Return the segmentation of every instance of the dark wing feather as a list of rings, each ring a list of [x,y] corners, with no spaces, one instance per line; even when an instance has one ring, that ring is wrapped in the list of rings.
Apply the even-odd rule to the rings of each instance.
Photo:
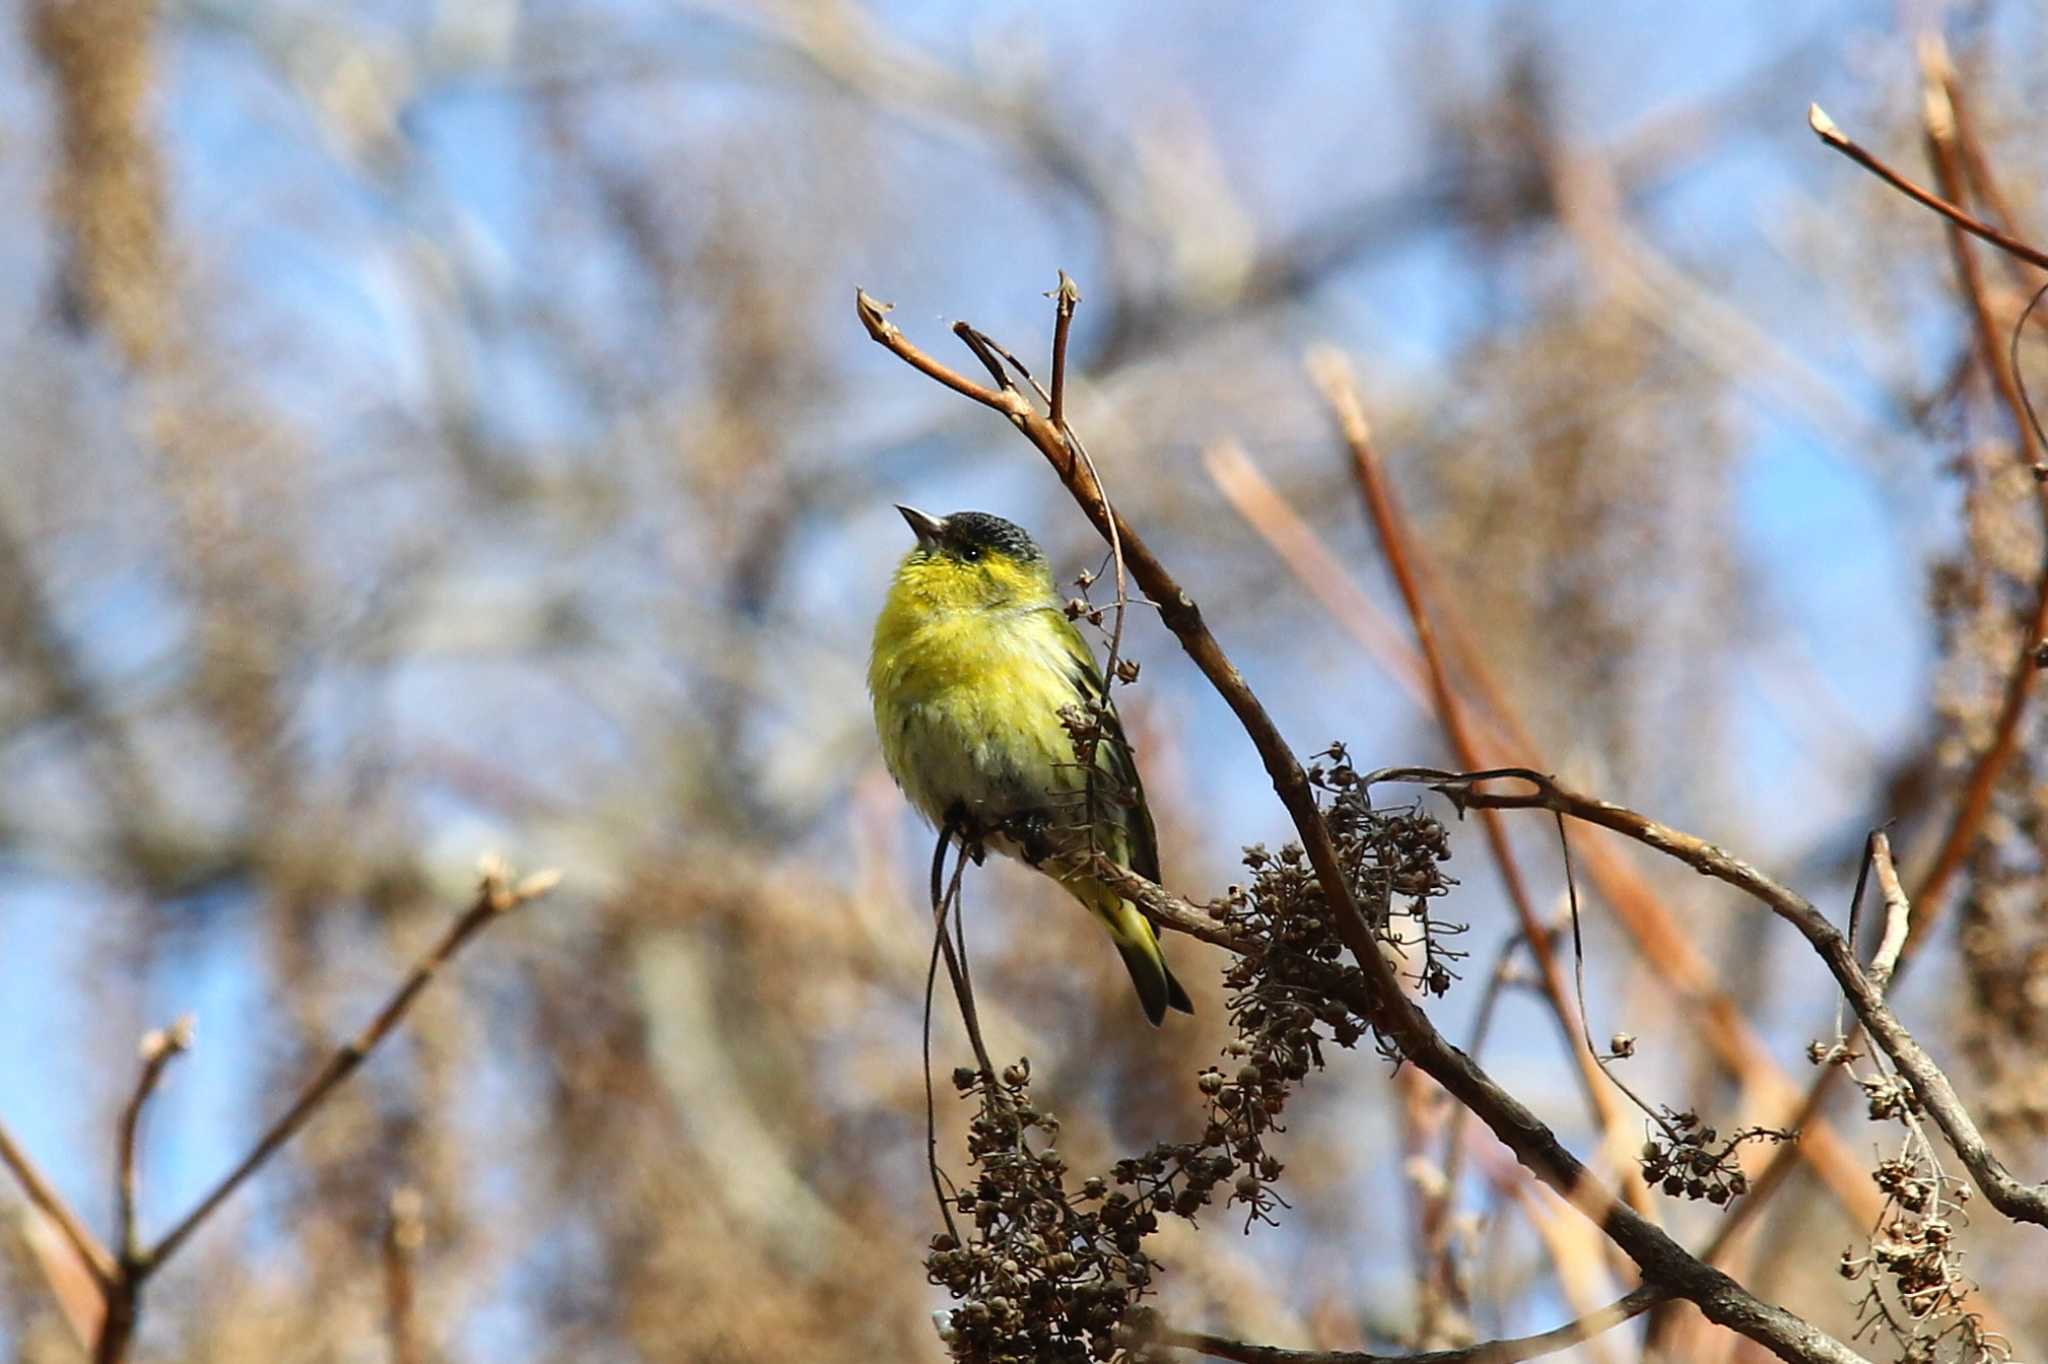
[[[1129,867],[1153,882],[1161,882],[1156,832],[1136,763],[1112,699],[1085,639],[1061,614],[1059,618],[1063,627],[1073,683],[1084,698],[1104,703],[1103,737],[1096,749],[1096,765],[1115,786],[1107,794],[1110,808],[1123,826],[1129,842]]]

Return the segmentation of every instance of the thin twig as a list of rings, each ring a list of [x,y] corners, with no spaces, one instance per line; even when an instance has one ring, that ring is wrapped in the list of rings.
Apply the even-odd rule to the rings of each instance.
[[[155,1029],[144,1036],[139,1047],[141,1069],[134,1089],[119,1122],[116,1163],[117,1271],[105,1294],[105,1308],[94,1344],[94,1364],[120,1364],[125,1360],[140,1315],[142,1287],[147,1276],[146,1261],[138,1229],[139,1135],[142,1112],[172,1060],[191,1048],[194,1025],[188,1014],[167,1029]]]
[[[1876,857],[1876,842],[1880,831],[1873,830],[1867,836],[1863,854],[1859,862],[1857,878],[1849,899],[1846,934],[1852,946],[1861,940],[1862,909],[1869,878]],[[1837,992],[1833,1033],[1837,1046],[1845,1043],[1844,1015],[1847,1001]]]
[[[258,1140],[253,1148],[198,1204],[140,1259],[140,1273],[153,1273],[253,1174],[293,1137],[334,1091],[400,1023],[426,987],[467,942],[509,910],[547,894],[559,881],[558,873],[544,870],[513,885],[505,868],[493,858],[487,861],[475,902],[416,963],[401,984],[360,1034],[337,1050],[301,1090],[297,1098]]]
[[[1869,970],[1871,984],[1881,993],[1885,990],[1898,963],[1910,932],[1911,904],[1900,882],[1887,835],[1880,831],[1871,836],[1871,854],[1883,904],[1886,909],[1884,929]]]
[[[1556,822],[1561,864],[1564,872],[1573,949],[1574,977],[1578,1017],[1582,1032],[1585,1051],[1596,1059],[1609,1081],[1668,1136],[1675,1136],[1671,1123],[1613,1071],[1606,1056],[1599,1052],[1591,1034],[1585,990],[1585,960],[1581,911],[1571,845],[1563,819],[1559,817]]]
[[[117,1271],[114,1259],[68,1203],[55,1189],[5,1127],[0,1124],[0,1163],[4,1163],[20,1183],[31,1204],[53,1222],[103,1292],[113,1281]]]
[[[995,1084],[995,1072],[982,1036],[966,959],[962,894],[965,869],[973,848],[971,831],[958,813],[948,816],[935,846],[930,873],[930,899],[933,917],[934,943],[926,974],[923,1019],[923,1062],[926,1111],[928,1172],[940,1214],[955,1245],[964,1244],[952,1214],[953,1200],[945,1187],[950,1180],[939,1164],[931,1054],[931,1023],[937,963],[944,959],[956,1001],[984,1085]],[[957,845],[958,855],[950,881],[943,875],[948,849]],[[958,941],[948,933],[949,915],[958,929]]]
[[[928,1172],[938,1208],[955,1245],[963,1244],[952,1215],[952,1202],[944,1186],[945,1181],[939,1161],[936,1128],[936,1107],[932,1066],[932,1012],[938,963],[946,938],[940,909],[944,901],[943,883],[945,859],[956,830],[956,821],[949,819],[940,832],[934,850],[930,874],[930,900],[933,908],[934,936],[927,967],[922,1014],[922,1052],[926,1115]]]
[[[1909,950],[1916,948],[1943,913],[1948,888],[1960,872],[1988,812],[1999,779],[2018,747],[2018,729],[2038,671],[2031,654],[2048,628],[2048,559],[2044,560],[2036,591],[2036,610],[2011,671],[1990,744],[1978,755],[1933,862],[1913,896],[1921,911],[1908,942]],[[1973,249],[1954,226],[1948,234],[1959,290],[1970,315],[1978,356],[2018,431],[2020,457],[2030,466],[2041,463],[2043,453],[2029,401],[2018,373],[2017,342],[2027,314],[2023,314],[2013,328],[2010,348],[2004,344]],[[1927,141],[1938,184],[1947,195],[1959,195],[1964,185],[1954,131],[1954,114],[1939,83],[1929,79],[1927,91]],[[2044,527],[2048,529],[2048,484],[2037,485]]]
[[[2008,337],[2007,348],[2008,365],[2015,377],[2017,391],[2026,425],[2032,431],[2036,449],[2048,444],[2048,439],[2031,399],[2020,364],[2020,344],[2029,320],[2048,292],[2048,284],[2044,284],[2032,292],[2027,303],[2015,321]],[[2028,471],[2038,479],[2042,477],[2041,465]],[[2048,515],[2048,492],[2043,497],[2044,515]]]
[[[1081,296],[1078,286],[1063,268],[1059,273],[1059,282],[1054,295],[1056,302],[1055,327],[1052,345],[1052,364],[1048,402],[1050,419],[1055,426],[1065,426],[1064,404],[1068,346],[1072,320]]]
[[[1485,766],[1439,647],[1431,612],[1424,600],[1412,564],[1405,519],[1373,443],[1356,384],[1342,355],[1327,347],[1310,353],[1307,367],[1334,416],[1386,562],[1401,595],[1426,666],[1433,711],[1461,768],[1476,769]],[[1587,1035],[1585,1048],[1580,1047],[1584,1026],[1518,863],[1502,819],[1494,812],[1481,812],[1482,832],[1537,968],[1541,990],[1571,1056],[1585,1098],[1605,1133],[1612,1133],[1623,1115],[1602,1082],[1602,1067]],[[1639,1177],[1625,1180],[1632,1202],[1643,1212],[1649,1203]]]
[[[1971,191],[1982,202],[1997,225],[2013,236],[2025,238],[2028,234],[1992,170],[1972,110],[1972,99],[1962,82],[1939,32],[1928,32],[1920,41],[1919,52],[1923,73],[1939,87],[1945,99]],[[2024,278],[2011,256],[2001,256]],[[1950,192],[1949,197],[1961,201],[1963,196]]]
[[[172,1060],[191,1049],[195,1021],[187,1014],[167,1029],[155,1029],[145,1035],[138,1048],[142,1064],[137,1083],[120,1121],[117,1163],[117,1247],[123,1261],[133,1263],[141,1254],[143,1248],[138,1229],[138,1137],[142,1112]]]
[[[939,902],[935,915],[935,930],[969,1040],[985,1082],[994,1083],[995,1071],[983,1040],[971,985],[967,978],[964,962],[947,930],[947,915],[961,913],[961,891],[968,854],[964,844],[945,893]]]
[[[1243,1343],[1203,1333],[1161,1330],[1153,1343],[1244,1364],[1515,1364],[1572,1347],[1631,1319],[1670,1296],[1655,1286],[1640,1287],[1603,1309],[1546,1332],[1526,1337],[1489,1341],[1462,1348],[1396,1355],[1346,1351],[1297,1350]]]
[[[2024,261],[2048,269],[2048,254],[2015,239],[1974,217],[1961,208],[1914,183],[1844,134],[1817,103],[1809,105],[1809,125],[1824,143],[1867,169],[1911,199],[1940,214],[1959,227]]]
[[[1629,808],[1568,791],[1548,776],[1525,769],[1497,769],[1488,773],[1440,774],[1435,780],[1413,769],[1374,775],[1367,780],[1424,781],[1467,808],[1544,809],[1616,831],[1738,889],[1770,909],[1806,937],[1849,1000],[1864,1029],[1905,1080],[1991,1204],[2013,1219],[2048,1226],[2048,1186],[2030,1185],[2012,1176],[1991,1150],[1948,1079],[1891,1010],[1858,962],[1846,937],[1808,900],[1717,846],[1653,820]],[[1477,783],[1513,779],[1530,785],[1529,792],[1497,793],[1478,789]]]
[[[424,1201],[417,1189],[399,1188],[390,1197],[383,1246],[383,1256],[387,1329],[391,1340],[393,1364],[423,1364],[425,1356],[417,1321],[415,1259],[425,1239]]]
[[[1107,515],[1109,548],[1114,577],[1113,624],[1103,670],[1102,715],[1096,718],[1105,722],[1115,713],[1110,694],[1118,682],[1129,601],[1128,578],[1115,511],[1089,451],[1063,415],[1067,355],[1072,319],[1081,297],[1077,283],[1062,269],[1055,294],[1056,314],[1052,356],[1052,390],[1046,397],[1049,419],[1087,471],[1088,479],[1101,495]],[[1092,850],[1103,818],[1097,804],[1098,783],[1102,774],[1090,751],[1086,756],[1085,795],[1088,839]],[[1129,743],[1119,725],[1107,726],[1112,732],[1098,736],[1096,742]]]

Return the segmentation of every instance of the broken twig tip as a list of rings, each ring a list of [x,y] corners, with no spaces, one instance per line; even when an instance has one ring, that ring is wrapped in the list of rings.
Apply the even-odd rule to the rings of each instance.
[[[151,1029],[141,1037],[138,1049],[140,1059],[146,1063],[155,1063],[169,1056],[184,1053],[190,1049],[194,1041],[196,1024],[192,1014],[185,1014],[166,1028]]]
[[[1817,102],[1809,105],[1808,118],[1809,126],[1823,141],[1836,146],[1846,145],[1848,139]]]
[[[1918,58],[1925,74],[1931,79],[1946,82],[1954,77],[1955,71],[1945,40],[1939,32],[1927,31],[1919,37],[1916,44]]]
[[[887,314],[893,310],[893,304],[877,300],[863,289],[856,288],[856,304],[858,315],[872,339],[883,340],[895,329],[887,320]]]
[[[1954,108],[1946,89],[1938,80],[1929,79],[1923,93],[1923,121],[1929,136],[1941,143],[1953,142],[1955,135],[1955,119]]]

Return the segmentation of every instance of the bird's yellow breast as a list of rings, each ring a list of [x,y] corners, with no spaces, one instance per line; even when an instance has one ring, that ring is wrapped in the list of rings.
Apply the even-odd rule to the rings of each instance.
[[[956,803],[980,818],[996,819],[1024,810],[1044,808],[1058,793],[1079,787],[1071,740],[1060,719],[1060,709],[1079,700],[1067,622],[1049,602],[992,607],[935,603],[900,576],[877,623],[869,680],[885,762],[911,801],[936,825]]]

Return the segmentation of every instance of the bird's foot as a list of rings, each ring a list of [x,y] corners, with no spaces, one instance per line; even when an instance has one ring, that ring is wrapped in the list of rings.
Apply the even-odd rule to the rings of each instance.
[[[942,833],[955,839],[977,866],[984,865],[987,853],[985,842],[987,831],[978,817],[970,813],[964,802],[956,802],[947,810]]]
[[[1037,867],[1054,853],[1051,815],[1043,811],[1027,811],[1008,816],[999,823],[999,831],[1016,845],[1020,858],[1030,866]]]

